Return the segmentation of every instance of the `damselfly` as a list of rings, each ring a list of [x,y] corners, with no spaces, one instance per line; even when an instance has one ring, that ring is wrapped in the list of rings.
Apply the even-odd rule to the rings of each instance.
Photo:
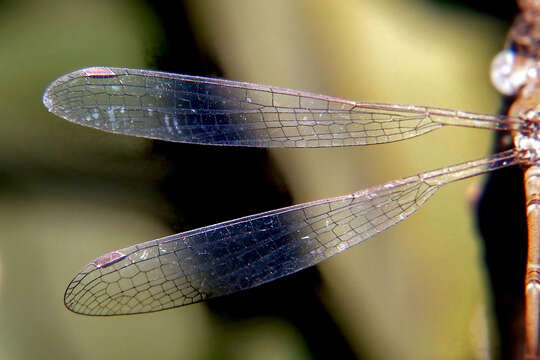
[[[263,147],[336,147],[388,143],[421,135],[445,126],[455,126],[516,132],[515,148],[489,157],[404,178],[351,194],[292,206],[197,229],[121,249],[99,257],[83,268],[69,284],[64,299],[66,306],[74,312],[91,315],[131,314],[157,311],[193,303],[254,287],[314,265],[385,230],[403,220],[423,205],[426,200],[445,184],[501,168],[518,164],[529,166],[538,162],[538,125],[534,108],[514,116],[486,115],[438,108],[350,101],[305,92],[249,83],[144,70],[107,67],[94,67],[76,71],[59,78],[47,88],[42,100],[49,111],[72,122],[110,132],[169,141],[213,145]],[[513,57],[505,63],[513,69],[504,79],[515,79],[516,69],[528,71],[534,66],[528,62],[512,68]],[[540,266],[538,262],[529,266]]]

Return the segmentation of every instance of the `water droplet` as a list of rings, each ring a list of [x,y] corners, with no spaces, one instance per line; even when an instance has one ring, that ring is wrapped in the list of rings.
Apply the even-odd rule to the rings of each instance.
[[[514,51],[508,49],[502,51],[496,55],[492,62],[490,73],[491,80],[495,88],[501,93],[505,95],[513,95],[524,85],[528,77],[528,72],[532,69],[531,62],[527,61],[522,62],[522,64],[518,64]]]

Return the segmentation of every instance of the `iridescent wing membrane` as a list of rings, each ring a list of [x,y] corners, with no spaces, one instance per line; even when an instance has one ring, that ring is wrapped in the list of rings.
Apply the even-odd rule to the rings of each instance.
[[[143,70],[116,68],[90,68],[73,72],[58,79],[49,86],[44,95],[44,103],[51,112],[72,122],[110,132],[169,141],[217,145],[271,147],[320,147],[377,144],[401,140],[423,134],[447,124],[495,129],[507,129],[520,122],[508,121],[506,117],[470,113],[425,107],[353,102],[310,93],[248,83]]]
[[[514,149],[490,157],[398,180],[353,194],[283,208],[162,238],[109,253],[88,264],[69,284],[64,297],[66,306],[74,312],[92,315],[130,314],[156,311],[188,304],[254,287],[316,264],[398,223],[416,210],[443,184],[524,161]],[[310,93],[255,84],[142,70],[115,68],[90,68],[73,72],[58,79],[47,88],[43,101],[48,110],[70,121],[109,132],[172,141],[215,145],[281,147],[319,147],[376,144],[400,140],[426,133],[444,125],[452,125],[501,130],[521,129],[521,119],[425,107],[354,102]]]

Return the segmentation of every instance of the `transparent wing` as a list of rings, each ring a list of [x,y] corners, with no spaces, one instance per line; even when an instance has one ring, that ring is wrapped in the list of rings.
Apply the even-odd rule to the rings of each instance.
[[[157,311],[188,304],[254,287],[316,264],[379,233],[403,220],[417,209],[444,184],[499,168],[515,164],[520,161],[516,152],[512,150],[483,159],[398,180],[376,187],[344,196],[311,202],[246,217],[154,240],[109,253],[96,259],[85,267],[71,282],[66,291],[64,300],[67,307],[74,312],[91,315],[105,315],[128,314]]]
[[[498,115],[487,115],[435,108],[349,101],[305,92],[249,83],[144,70],[107,67],[95,67],[76,71],[59,78],[48,87],[43,97],[43,102],[49,111],[72,122],[110,132],[169,141],[232,146],[281,147],[322,147],[375,144],[396,141],[420,135],[446,125],[464,126],[499,130],[520,129],[521,120]]]

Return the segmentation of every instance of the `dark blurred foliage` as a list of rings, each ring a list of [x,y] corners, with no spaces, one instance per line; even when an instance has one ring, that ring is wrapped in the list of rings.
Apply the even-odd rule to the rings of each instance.
[[[516,1],[509,0],[507,1],[472,0],[429,0],[438,5],[445,5],[457,8],[466,9],[489,15],[494,16],[510,24],[517,13],[518,9]]]
[[[525,270],[527,258],[527,222],[525,208],[525,199],[523,177],[523,171],[518,167],[512,167],[492,173],[486,181],[477,209],[479,230],[484,242],[484,256],[491,287],[492,298],[500,346],[499,352],[502,359],[511,359],[520,358],[523,351],[524,332],[525,276]],[[501,151],[505,149],[503,135],[498,135],[494,151]]]

